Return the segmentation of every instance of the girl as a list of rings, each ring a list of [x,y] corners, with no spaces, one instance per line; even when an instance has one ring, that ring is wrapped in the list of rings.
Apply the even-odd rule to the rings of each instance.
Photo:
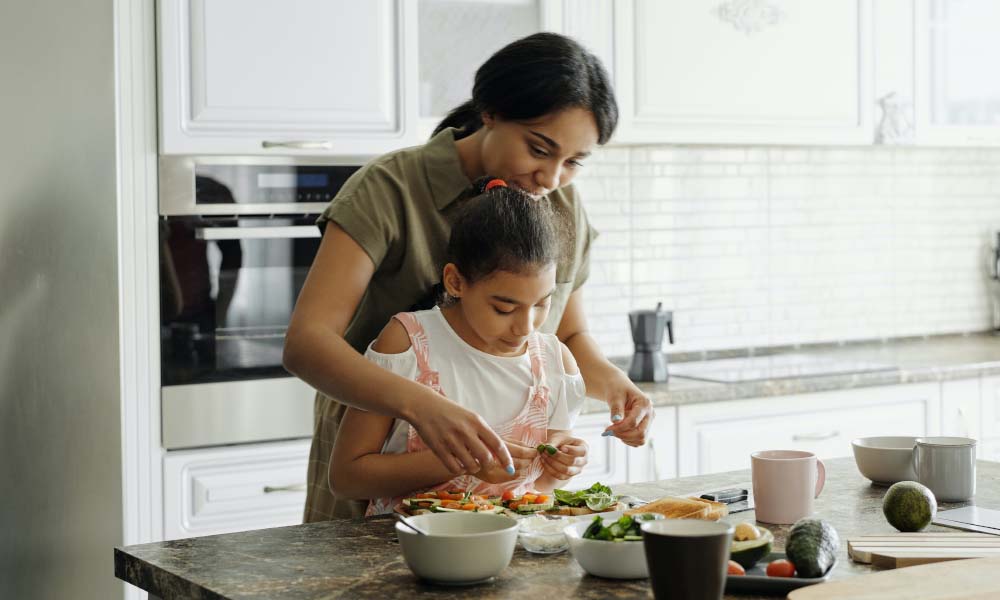
[[[556,334],[574,355],[591,397],[608,402],[610,417],[607,433],[632,446],[643,445],[653,414],[651,403],[622,371],[606,360],[587,328],[580,290],[589,275],[590,245],[596,234],[571,183],[596,145],[606,143],[614,131],[618,113],[608,76],[598,59],[568,37],[543,32],[518,40],[499,50],[477,70],[471,100],[452,111],[426,144],[393,152],[369,162],[347,182],[317,222],[324,233],[320,248],[298,299],[286,336],[284,366],[317,390],[314,434],[307,475],[306,522],[362,515],[367,505],[334,496],[329,485],[329,458],[347,405],[407,421],[453,475],[475,472],[494,459],[505,465],[512,461],[508,448],[481,416],[425,386],[378,367],[361,356],[393,315],[411,309],[440,278],[449,232],[473,181],[491,172],[533,196],[546,196],[553,209],[568,223],[569,248],[556,265],[556,286],[541,331]],[[551,466],[562,478],[576,475],[586,463],[586,443],[570,438]]]
[[[544,469],[542,461],[553,458],[535,449],[541,443],[559,444],[567,437],[584,398],[584,383],[571,353],[554,335],[537,332],[548,313],[555,286],[560,235],[557,218],[548,200],[536,200],[495,178],[484,185],[484,193],[466,202],[452,230],[442,280],[445,297],[440,308],[396,314],[367,350],[366,356],[377,364],[428,387],[481,416],[505,440],[516,465],[514,474],[493,460],[481,465],[472,473],[454,477],[407,422],[353,408],[346,411],[330,462],[330,482],[334,493],[349,498],[371,499],[366,515],[391,512],[404,494],[429,489],[463,489],[478,494],[497,496],[508,490],[519,496],[529,490],[549,491],[565,482]]]

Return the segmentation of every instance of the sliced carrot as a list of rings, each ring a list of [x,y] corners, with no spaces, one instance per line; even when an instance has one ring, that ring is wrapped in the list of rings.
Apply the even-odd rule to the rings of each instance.
[[[542,494],[544,495],[539,495],[535,498],[534,503],[537,504],[544,504],[548,502],[549,500],[549,496]]]
[[[477,505],[474,503],[466,503],[468,504],[464,504],[460,507],[464,510],[468,510],[471,511],[476,509]]]
[[[522,496],[522,499],[527,503],[533,503],[537,496],[534,494],[527,493]]]

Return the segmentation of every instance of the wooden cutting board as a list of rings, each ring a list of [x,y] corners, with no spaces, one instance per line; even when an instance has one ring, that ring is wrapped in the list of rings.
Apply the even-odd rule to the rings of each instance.
[[[882,568],[898,568],[937,562],[994,556],[1000,556],[1000,536],[979,533],[957,532],[935,532],[931,533],[897,533],[873,536],[862,536],[848,539],[848,555],[856,562],[870,564]]]
[[[926,600],[995,600],[1000,597],[1000,556],[967,560],[956,562],[929,564],[867,574],[792,590],[786,597],[790,600],[896,600],[906,598]]]

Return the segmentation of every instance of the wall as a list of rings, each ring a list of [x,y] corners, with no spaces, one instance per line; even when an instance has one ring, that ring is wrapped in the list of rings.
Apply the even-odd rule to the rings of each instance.
[[[1000,150],[887,147],[832,148],[720,147],[664,147],[604,148],[589,161],[578,181],[591,220],[602,233],[593,254],[592,276],[584,291],[590,325],[607,355],[631,355],[632,345],[625,314],[633,308],[653,308],[658,300],[675,311],[676,352],[987,330],[993,326],[990,294],[1000,290],[987,276],[988,256],[1000,226]]]
[[[121,598],[124,586],[113,575],[113,546],[122,543],[121,423],[119,383],[115,105],[114,24],[112,1],[74,2],[41,0],[0,3],[0,112],[3,116],[3,142],[0,146],[0,464],[0,598]]]

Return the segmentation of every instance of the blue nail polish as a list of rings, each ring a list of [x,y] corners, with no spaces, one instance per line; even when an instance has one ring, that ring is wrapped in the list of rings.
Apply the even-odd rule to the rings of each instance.
[[[603,437],[613,436],[615,432],[611,431],[605,431],[600,435]]]
[[[506,468],[506,472],[509,474],[513,475],[515,473],[515,469],[513,465],[508,465]]]
[[[612,420],[613,422],[617,422],[621,421],[623,417],[619,414],[616,414],[612,416]]]

